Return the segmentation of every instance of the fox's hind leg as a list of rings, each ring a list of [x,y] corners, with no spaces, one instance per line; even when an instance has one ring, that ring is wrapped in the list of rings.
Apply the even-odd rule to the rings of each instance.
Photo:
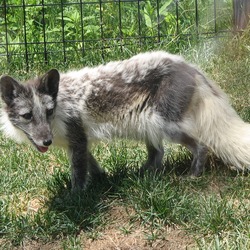
[[[193,150],[193,157],[194,157],[191,165],[190,172],[189,170],[190,175],[198,177],[199,176],[204,172],[206,160],[207,160],[207,156],[208,150],[206,146],[199,144],[197,144],[195,148],[190,148],[190,150]]]
[[[162,142],[160,144],[157,149],[152,143],[151,143],[147,141],[146,144],[146,146],[148,154],[148,158],[146,162],[140,169],[140,173],[142,173],[143,174],[146,170],[151,171],[156,171],[161,169],[162,165],[162,161],[164,153]]]
[[[201,144],[200,145],[197,141],[186,134],[185,133],[181,133],[178,137],[177,135],[177,140],[173,140],[176,141],[178,143],[180,143],[185,146],[191,151],[193,155],[193,159],[189,173],[193,176],[199,176],[203,173],[205,166],[205,164],[207,159],[208,149],[205,145]]]

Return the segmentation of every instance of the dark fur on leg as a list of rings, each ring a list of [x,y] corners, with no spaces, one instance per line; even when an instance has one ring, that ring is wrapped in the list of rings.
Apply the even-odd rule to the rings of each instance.
[[[207,147],[199,144],[197,144],[196,150],[195,154],[193,154],[194,157],[191,166],[191,170],[190,168],[189,174],[192,176],[198,177],[199,176],[204,172],[205,168],[205,164],[207,160],[207,155],[208,151]]]
[[[170,138],[173,142],[181,144],[186,147],[190,150],[193,156],[193,159],[189,173],[189,175],[197,177],[201,175],[204,171],[205,165],[207,159],[208,149],[205,145],[200,144],[194,139],[185,133],[180,131],[175,131],[177,132],[170,134],[169,132],[168,134]]]
[[[193,155],[193,159],[189,173],[192,176],[198,177],[199,176],[204,172],[205,164],[207,159],[208,149],[205,145],[200,144],[195,140],[189,136],[183,133],[181,137],[178,137],[181,139],[180,142],[182,144],[188,148],[192,153]]]
[[[164,153],[163,145],[161,144],[158,149],[153,146],[150,142],[146,142],[146,146],[148,154],[148,158],[146,162],[140,169],[140,174],[143,175],[145,171],[149,171],[154,172],[152,171],[157,171],[161,170],[162,166],[162,161]]]
[[[89,165],[88,161],[89,155],[88,153],[87,138],[82,127],[80,119],[74,118],[76,119],[71,119],[66,123],[67,127],[67,133],[69,144],[68,152],[71,163],[71,176],[72,190],[82,189],[86,187],[87,182],[88,166]]]

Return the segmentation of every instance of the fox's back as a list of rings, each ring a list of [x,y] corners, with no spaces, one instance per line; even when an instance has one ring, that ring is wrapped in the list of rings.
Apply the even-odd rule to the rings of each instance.
[[[113,119],[114,121],[124,118],[125,115],[136,116],[143,112],[154,109],[167,114],[171,114],[170,120],[174,119],[175,113],[181,115],[185,112],[185,104],[187,107],[193,94],[194,84],[193,78],[196,73],[196,69],[185,63],[181,57],[169,54],[165,52],[157,51],[137,55],[129,59],[121,61],[113,62],[93,68],[84,68],[79,71],[72,71],[61,75],[58,98],[58,103],[66,113],[73,115],[78,112],[83,113],[93,118],[98,122],[105,122]],[[174,110],[176,105],[178,110]],[[161,106],[165,106],[164,110]]]

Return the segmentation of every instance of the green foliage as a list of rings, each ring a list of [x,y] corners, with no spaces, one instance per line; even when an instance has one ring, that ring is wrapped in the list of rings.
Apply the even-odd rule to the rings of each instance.
[[[49,67],[66,68],[92,64],[93,57],[98,57],[98,61],[102,62],[103,58],[109,60],[109,52],[117,48],[123,51],[130,51],[136,53],[142,50],[158,48],[163,43],[165,48],[171,52],[176,52],[190,45],[190,42],[194,43],[198,38],[197,33],[213,33],[230,29],[232,8],[231,1],[225,0],[216,4],[216,17],[214,13],[214,1],[197,0],[198,12],[196,13],[196,1],[185,0],[177,1],[171,0],[147,1],[92,1],[88,2],[71,0],[65,1],[46,1],[37,0],[27,1],[24,8],[21,0],[5,0],[6,8],[0,7],[0,50],[1,60],[0,65],[3,70],[22,70]]]

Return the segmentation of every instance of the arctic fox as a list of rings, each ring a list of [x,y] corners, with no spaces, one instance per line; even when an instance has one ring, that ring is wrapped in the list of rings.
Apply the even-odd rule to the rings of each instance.
[[[190,175],[199,176],[203,172],[208,150],[212,151],[226,163],[231,164],[240,169],[250,168],[250,125],[242,121],[230,104],[226,95],[221,89],[205,77],[203,73],[195,67],[184,61],[182,57],[159,51],[155,52],[141,53],[127,60],[112,62],[96,67],[83,69],[60,74],[56,69],[52,69],[40,77],[29,81],[25,84],[21,84],[10,76],[4,75],[0,78],[0,87],[2,103],[1,122],[3,132],[18,141],[29,141],[41,152],[46,152],[49,146],[53,144],[67,148],[72,170],[71,180],[73,189],[84,188],[86,184],[88,174],[101,174],[102,170],[90,151],[90,143],[95,140],[114,137],[135,139],[145,142],[148,153],[148,158],[141,170],[155,170],[161,167],[164,152],[162,143],[164,139],[184,145],[193,153],[193,159],[190,171]]]

